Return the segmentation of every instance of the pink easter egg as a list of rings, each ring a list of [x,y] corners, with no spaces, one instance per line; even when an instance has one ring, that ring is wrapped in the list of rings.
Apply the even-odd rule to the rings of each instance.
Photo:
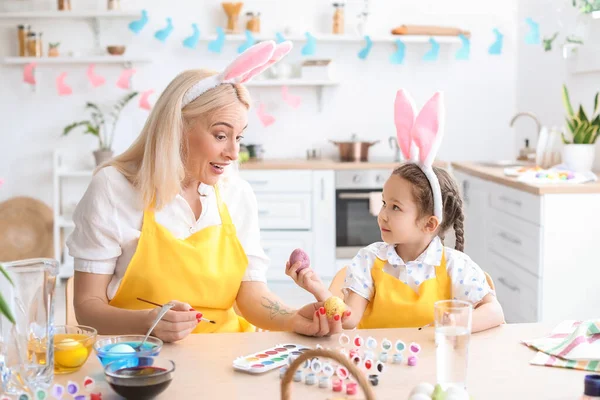
[[[290,265],[293,265],[298,262],[301,262],[301,266],[295,272],[299,272],[304,269],[309,267],[310,265],[310,260],[308,254],[303,250],[299,248],[294,250],[291,254],[289,259]]]

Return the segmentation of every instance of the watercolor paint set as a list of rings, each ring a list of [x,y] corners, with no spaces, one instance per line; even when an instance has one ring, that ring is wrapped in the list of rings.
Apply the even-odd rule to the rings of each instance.
[[[290,358],[294,359],[310,348],[302,345],[289,343],[291,344],[281,344],[259,352],[245,356],[236,358],[233,363],[233,366],[235,370],[252,374],[259,374],[273,370],[289,364],[289,360]]]

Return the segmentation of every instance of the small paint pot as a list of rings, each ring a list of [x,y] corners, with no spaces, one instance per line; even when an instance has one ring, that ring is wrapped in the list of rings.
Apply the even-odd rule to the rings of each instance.
[[[373,351],[367,350],[364,353],[364,359],[368,359],[373,360],[375,359],[375,353]]]
[[[370,336],[369,336],[366,341],[366,344],[365,344],[367,348],[372,350],[376,348],[377,346],[377,340],[374,338]]]
[[[319,378],[319,382],[318,384],[319,388],[329,388],[331,379],[329,377],[323,376]]]
[[[294,382],[302,382],[302,376],[304,376],[304,373],[303,375],[302,370],[296,370],[298,371],[294,372]]]
[[[369,375],[368,379],[372,386],[377,386],[379,382],[379,377],[376,375]]]
[[[362,347],[364,343],[364,339],[359,335],[358,335],[354,338],[353,343],[357,348],[358,348]]]
[[[344,380],[348,378],[349,377],[349,373],[346,367],[341,366],[338,366],[337,370],[336,368],[336,376],[342,380]]]
[[[296,382],[301,382],[303,377],[303,372],[302,370],[298,370],[294,372],[293,381]]]
[[[341,334],[339,338],[339,344],[343,346],[347,346],[350,342],[350,340],[349,336],[345,334]]]
[[[283,378],[286,373],[288,369],[286,366],[280,368],[279,373],[280,379],[284,379]]]
[[[414,342],[412,342],[409,346],[409,348],[410,352],[416,355],[417,354],[421,351],[421,347],[418,343]]]
[[[355,382],[348,382],[346,386],[346,394],[349,395],[355,395],[357,392],[357,383]]]
[[[403,355],[400,353],[395,353],[393,356],[392,363],[395,364],[401,364],[403,361]]]
[[[352,361],[356,366],[357,364],[357,366],[361,364],[362,360],[360,356],[359,355],[355,355],[352,359]]]
[[[386,338],[382,341],[381,346],[385,353],[392,349],[392,342]]]
[[[312,372],[316,374],[320,373],[322,369],[322,365],[321,361],[317,358],[314,358],[316,359],[313,359],[310,365],[310,368]]]
[[[379,356],[379,361],[383,363],[387,363],[388,361],[388,353],[386,352],[381,352]]]
[[[334,367],[331,364],[327,363],[325,364],[324,364],[322,368],[322,372],[325,376],[326,377],[330,378],[331,377],[334,375],[335,371]]]
[[[402,352],[406,349],[406,345],[403,341],[399,340],[397,340],[395,344],[395,348],[396,352],[400,353]]]
[[[343,390],[344,384],[343,386],[343,381],[339,379],[337,379],[332,381],[332,390],[335,392],[342,392]]]
[[[379,361],[376,364],[376,369],[380,374],[384,372],[385,368],[385,364],[383,362]]]
[[[408,359],[408,365],[411,366],[416,366],[417,364],[417,360],[418,360],[416,356],[410,356]]]
[[[311,386],[316,384],[316,376],[314,373],[310,373],[306,375],[305,380],[305,384]]]

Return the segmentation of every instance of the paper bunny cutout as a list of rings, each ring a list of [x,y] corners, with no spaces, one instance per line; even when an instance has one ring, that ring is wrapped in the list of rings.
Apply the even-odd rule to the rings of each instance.
[[[443,137],[445,112],[443,104],[443,96],[442,92],[437,92],[429,99],[418,113],[411,97],[404,89],[397,91],[395,102],[395,122],[399,147],[406,161],[414,162],[422,169],[430,183],[434,199],[434,214],[441,224],[443,217],[443,206],[440,185],[432,167]]]
[[[249,48],[239,55],[223,72],[209,77],[200,81],[187,91],[183,98],[182,105],[182,109],[184,107],[203,93],[221,84],[232,83],[245,83],[277,62],[290,52],[292,48],[292,42],[288,41],[277,44],[273,41],[264,41]]]

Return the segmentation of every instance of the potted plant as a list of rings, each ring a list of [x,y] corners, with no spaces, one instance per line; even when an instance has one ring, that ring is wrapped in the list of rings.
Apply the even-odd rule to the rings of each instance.
[[[562,96],[564,105],[567,112],[566,120],[569,133],[568,137],[563,133],[562,137],[564,145],[562,158],[567,167],[575,171],[590,171],[594,162],[595,152],[595,143],[600,131],[599,97],[600,93],[596,93],[594,100],[594,106],[592,114],[588,117],[582,105],[581,104],[576,113],[571,105],[567,87],[563,84]]]
[[[49,43],[48,56],[49,57],[56,57],[60,56],[60,53],[59,48],[60,42],[55,42],[57,43]]]
[[[96,165],[99,165],[113,157],[113,152],[112,148],[116,126],[120,116],[121,112],[124,108],[139,92],[132,92],[127,94],[114,104],[108,114],[97,104],[90,102],[87,103],[85,108],[90,111],[91,119],[75,122],[65,127],[63,131],[63,135],[67,135],[74,129],[81,126],[85,127],[84,134],[91,134],[97,137],[99,142],[99,148],[93,153],[96,161]],[[110,120],[106,118],[110,116]]]

